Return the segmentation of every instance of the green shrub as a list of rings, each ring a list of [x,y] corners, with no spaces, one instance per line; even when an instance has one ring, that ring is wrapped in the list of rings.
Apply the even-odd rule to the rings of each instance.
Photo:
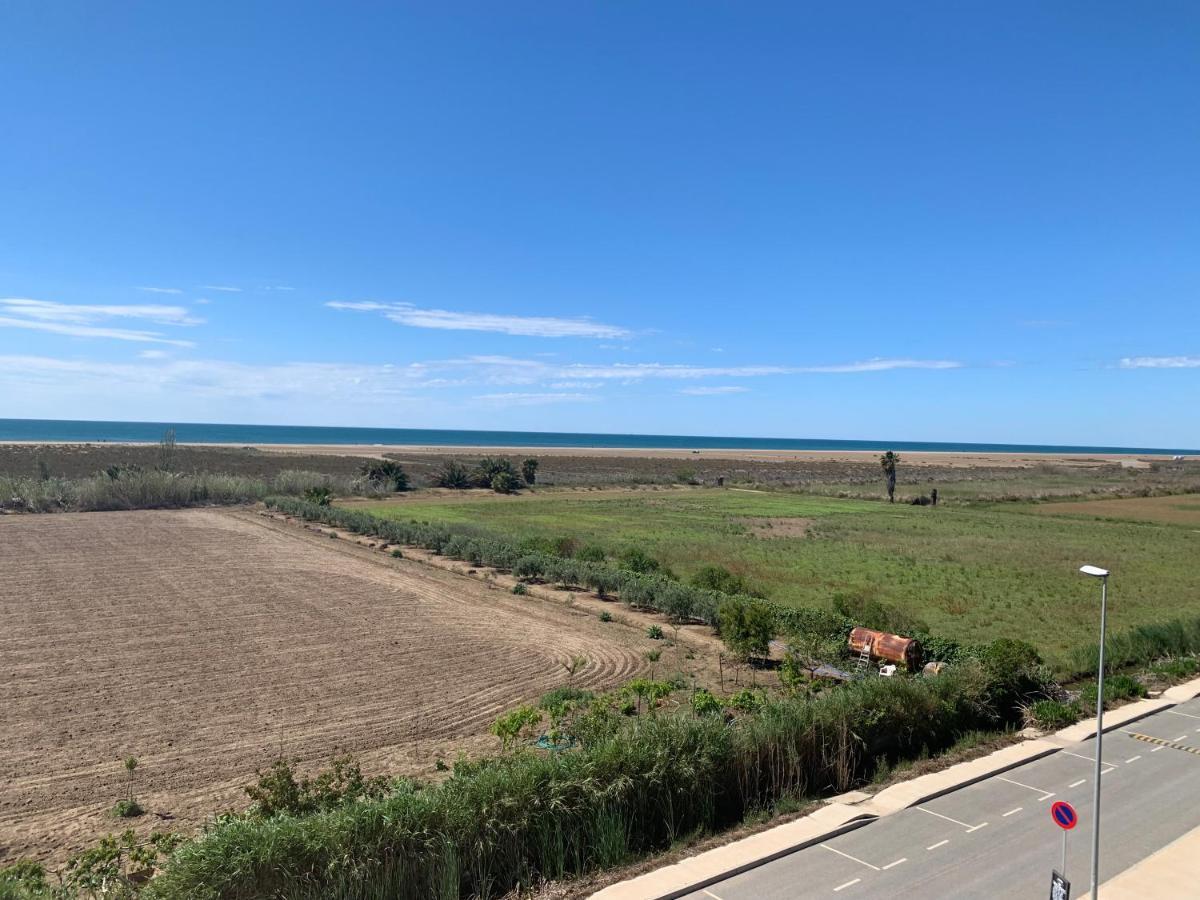
[[[660,563],[640,548],[630,547],[622,550],[617,557],[617,563],[619,568],[640,574],[651,574],[658,573],[661,569]]]
[[[1045,731],[1052,731],[1067,727],[1076,723],[1081,717],[1081,710],[1077,704],[1047,699],[1038,701],[1032,704],[1030,708],[1030,717],[1037,727]]]
[[[433,477],[433,484],[438,487],[457,489],[465,489],[471,487],[472,481],[470,472],[460,463],[452,459],[444,461]]]
[[[524,583],[518,582],[512,587],[511,592],[516,595],[526,595],[528,592],[526,585]]]
[[[1143,625],[1111,634],[1106,641],[1106,667],[1115,670],[1149,665],[1156,660],[1171,657],[1180,657],[1200,653],[1200,615]],[[1098,670],[1098,645],[1091,644],[1077,648],[1071,655],[1070,664],[1064,674],[1071,678],[1094,676]]]
[[[1181,657],[1158,661],[1151,668],[1152,672],[1162,678],[1172,680],[1178,680],[1188,678],[1194,675],[1200,667],[1200,661],[1193,657]]]
[[[396,558],[403,558],[404,555],[402,549],[398,548],[393,548],[390,553],[391,557]]]
[[[664,636],[662,628],[659,625],[655,624],[647,628],[646,634],[649,639],[656,640],[662,640]]]
[[[507,750],[512,748],[520,738],[541,722],[541,712],[532,706],[523,705],[497,718],[488,729],[492,734],[500,738],[503,749]]]
[[[605,563],[607,556],[603,548],[595,545],[585,545],[577,550],[574,555],[575,559],[586,562],[599,563]]]
[[[552,690],[542,695],[538,703],[539,708],[548,711],[556,710],[568,704],[578,705],[592,700],[595,696],[592,691],[568,686],[564,686]]]
[[[141,805],[136,800],[122,799],[115,804],[112,810],[113,815],[120,818],[129,818],[140,817],[145,811]]]
[[[522,477],[526,484],[531,486],[535,484],[537,471],[539,467],[539,461],[535,458],[530,457],[522,461],[521,468]]]
[[[612,615],[606,610],[599,613],[599,620],[606,623],[612,621],[613,619]]]
[[[41,863],[28,859],[19,859],[8,865],[0,867],[0,900],[22,900],[35,897],[50,896],[50,885],[47,881],[45,868]]]
[[[325,507],[331,505],[333,495],[329,488],[325,487],[310,487],[304,491],[303,497],[306,502],[313,503],[319,506]]]
[[[706,689],[698,689],[692,694],[691,703],[694,713],[699,716],[719,715],[722,710],[722,706],[720,702],[711,692]]]
[[[689,581],[693,586],[728,594],[740,594],[753,595],[744,578],[719,565],[706,565],[697,571]]]
[[[492,476],[490,483],[491,488],[495,493],[508,494],[514,493],[520,488],[520,483],[514,474],[507,472],[499,472]]]
[[[389,786],[388,780],[382,777],[366,778],[355,760],[349,756],[339,756],[332,760],[331,768],[321,772],[314,778],[297,778],[292,762],[282,758],[277,759],[266,772],[258,771],[258,782],[244,789],[252,802],[251,815],[266,819],[280,815],[305,815],[333,809],[344,804],[383,795]]]
[[[1129,675],[1118,674],[1107,676],[1104,683],[1104,705],[1107,710],[1115,700],[1127,699],[1146,696],[1146,687]],[[1094,682],[1083,686],[1080,693],[1079,706],[1087,715],[1094,715],[1096,710],[1097,686]]]

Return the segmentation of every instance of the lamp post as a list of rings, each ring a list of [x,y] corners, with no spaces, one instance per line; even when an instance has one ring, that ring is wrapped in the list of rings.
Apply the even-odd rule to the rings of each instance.
[[[1102,758],[1103,713],[1104,703],[1103,691],[1104,683],[1107,579],[1109,574],[1108,570],[1090,565],[1083,565],[1079,570],[1082,574],[1101,579],[1101,591],[1100,640],[1098,667],[1096,732],[1092,848],[1091,867],[1091,899],[1095,900],[1098,894],[1099,876],[1099,849]]]

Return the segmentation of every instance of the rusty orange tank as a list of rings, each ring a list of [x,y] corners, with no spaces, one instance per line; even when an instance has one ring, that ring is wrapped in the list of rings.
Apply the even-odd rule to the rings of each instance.
[[[849,647],[854,654],[859,654],[869,642],[872,658],[904,665],[912,672],[920,668],[923,658],[923,651],[919,642],[914,639],[861,627],[855,627],[851,632],[849,638]]]

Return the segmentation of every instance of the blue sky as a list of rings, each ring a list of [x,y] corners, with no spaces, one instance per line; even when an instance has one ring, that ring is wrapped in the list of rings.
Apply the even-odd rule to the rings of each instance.
[[[96,3],[16,0],[0,10],[0,416],[1200,447],[1200,6],[1190,2],[830,3]]]

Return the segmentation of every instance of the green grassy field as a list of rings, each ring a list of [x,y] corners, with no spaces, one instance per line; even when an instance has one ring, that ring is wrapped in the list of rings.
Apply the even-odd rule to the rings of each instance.
[[[700,490],[589,497],[586,493],[544,493],[511,498],[420,501],[420,497],[367,506],[379,515],[436,522],[471,523],[510,539],[569,536],[614,553],[628,546],[642,547],[685,579],[704,564],[720,564],[746,577],[753,586],[780,603],[828,605],[836,592],[863,595],[895,605],[924,620],[936,634],[974,642],[1005,636],[1028,639],[1052,660],[1071,647],[1094,639],[1097,622],[1096,586],[1076,573],[1080,563],[1091,562],[1111,567],[1110,627],[1119,628],[1200,610],[1200,533],[1187,525],[1116,519],[1081,517],[1078,503],[1068,514],[1055,515],[1051,506],[1014,503],[927,508],[776,492]]]

